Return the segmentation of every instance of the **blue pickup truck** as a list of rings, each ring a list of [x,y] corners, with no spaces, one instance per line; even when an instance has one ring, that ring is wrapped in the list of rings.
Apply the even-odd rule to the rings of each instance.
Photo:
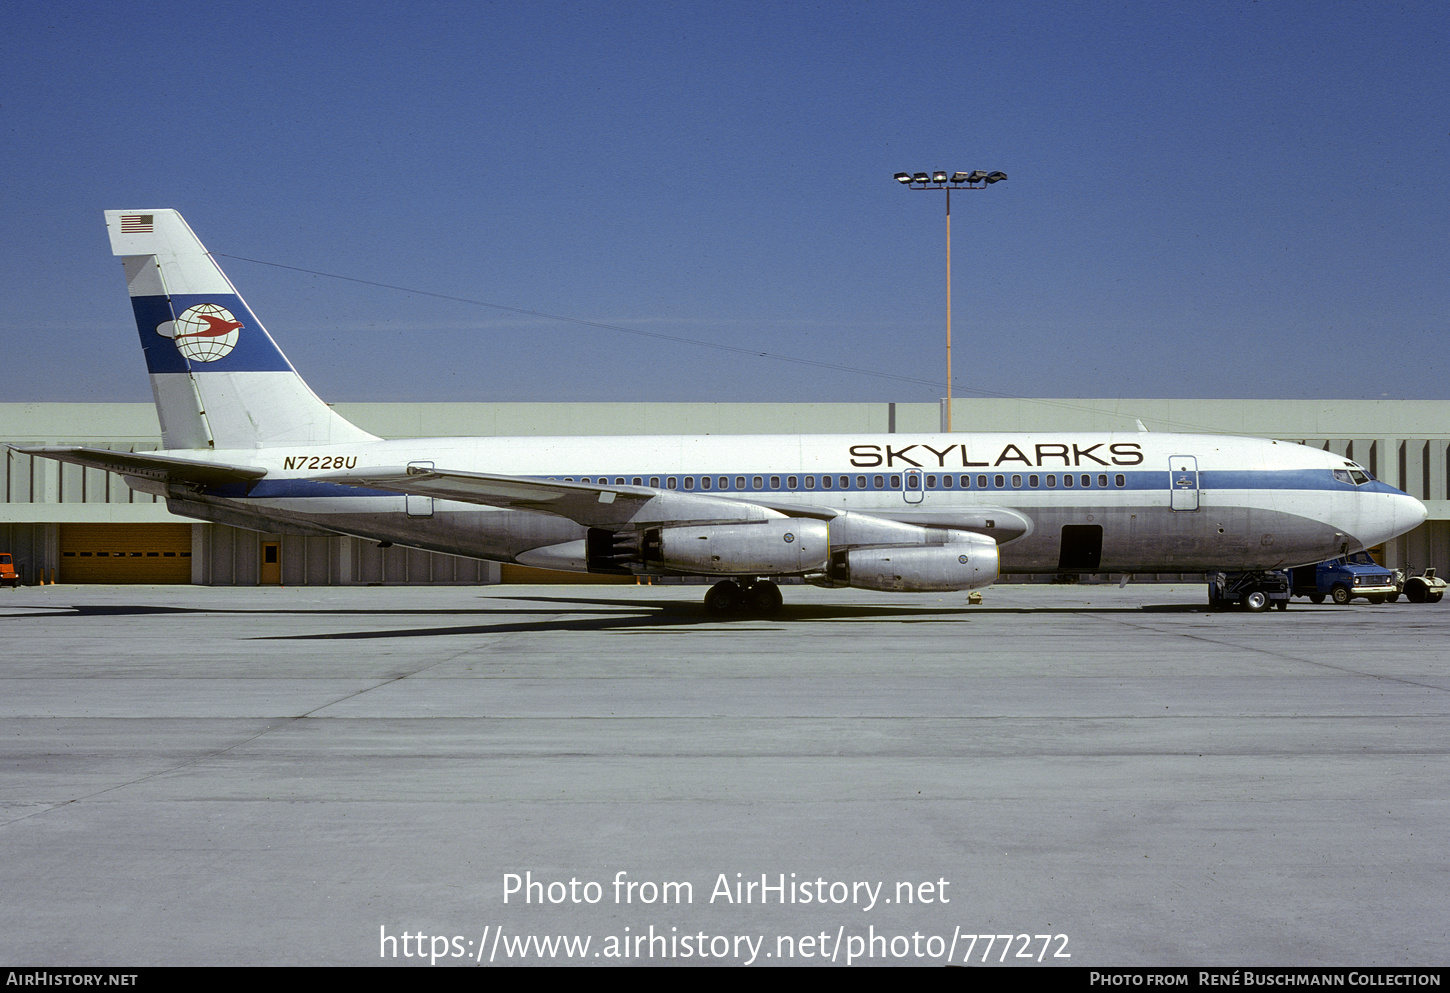
[[[1372,604],[1378,604],[1398,597],[1402,587],[1394,572],[1374,562],[1368,552],[1358,552],[1353,554],[1313,565],[1295,568],[1291,572],[1291,589],[1294,596],[1307,596],[1313,603],[1322,603],[1327,597],[1337,604],[1346,604],[1356,597],[1362,597]]]

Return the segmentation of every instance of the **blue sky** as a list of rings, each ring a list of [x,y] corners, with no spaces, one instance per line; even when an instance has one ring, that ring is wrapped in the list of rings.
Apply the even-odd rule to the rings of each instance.
[[[137,3],[7,4],[0,16],[0,165],[6,216],[0,247],[0,360],[6,401],[145,401],[150,395],[118,264],[108,253],[102,209],[177,207],[215,254],[229,275],[314,389],[327,400],[489,400],[932,401],[943,394],[944,198],[894,183],[895,171],[1002,169],[1009,181],[952,198],[956,394],[1070,397],[1445,398],[1450,291],[1450,8],[1438,3],[959,3],[910,8],[888,3]],[[303,273],[279,264],[468,299],[468,304]]]

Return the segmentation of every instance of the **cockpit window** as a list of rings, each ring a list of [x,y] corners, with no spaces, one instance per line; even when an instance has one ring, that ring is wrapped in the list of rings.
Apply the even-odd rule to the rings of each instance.
[[[1346,462],[1346,469],[1333,469],[1334,478],[1339,481],[1356,485],[1361,485],[1372,480],[1372,475],[1355,464]]]

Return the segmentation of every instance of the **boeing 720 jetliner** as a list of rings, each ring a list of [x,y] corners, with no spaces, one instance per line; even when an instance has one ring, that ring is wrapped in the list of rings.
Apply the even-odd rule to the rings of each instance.
[[[1426,507],[1340,456],[1290,443],[1240,437],[1138,432],[791,436],[686,436],[379,439],[339,416],[308,388],[178,212],[152,209],[105,212],[113,252],[121,258],[159,415],[164,450],[139,454],[71,447],[26,447],[20,451],[121,473],[132,488],[163,497],[174,514],[272,533],[350,536],[483,559],[577,572],[717,578],[704,600],[711,612],[770,614],[783,602],[776,580],[796,576],[816,585],[890,591],[957,591],[985,587],[1005,573],[1263,572],[1312,563],[1382,543],[1422,523]],[[1245,604],[1259,610],[1268,600],[1244,595]]]

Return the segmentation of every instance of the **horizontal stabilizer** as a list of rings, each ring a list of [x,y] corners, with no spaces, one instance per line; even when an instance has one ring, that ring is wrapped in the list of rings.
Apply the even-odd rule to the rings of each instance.
[[[208,486],[254,481],[267,475],[267,470],[259,467],[222,464],[155,455],[79,447],[9,446],[22,453],[162,482]]]

